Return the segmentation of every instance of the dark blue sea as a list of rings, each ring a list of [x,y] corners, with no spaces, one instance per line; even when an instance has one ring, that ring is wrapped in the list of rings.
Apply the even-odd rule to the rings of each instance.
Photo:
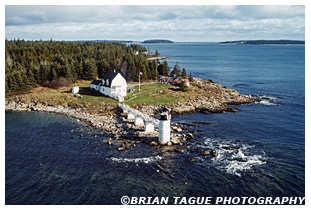
[[[184,123],[191,122],[201,122],[192,127],[195,133],[195,140],[203,143],[200,147],[216,149],[219,154],[216,158],[202,156],[197,153],[161,153],[157,149],[146,144],[139,144],[134,148],[120,152],[115,149],[109,150],[106,142],[109,137],[100,131],[91,129],[82,122],[63,116],[47,113],[23,112],[6,112],[5,118],[5,204],[121,204],[120,200],[122,196],[206,197],[228,196],[249,197],[301,197],[305,196],[305,47],[296,45],[220,45],[216,43],[174,43],[172,44],[144,44],[151,51],[158,50],[162,56],[169,56],[168,62],[171,68],[177,62],[195,77],[209,79],[245,94],[256,95],[262,99],[261,103],[235,106],[240,110],[236,113],[206,114],[197,113],[181,115],[174,115],[172,121]],[[189,161],[189,158],[197,158],[195,162]],[[224,149],[230,147],[235,149]]]

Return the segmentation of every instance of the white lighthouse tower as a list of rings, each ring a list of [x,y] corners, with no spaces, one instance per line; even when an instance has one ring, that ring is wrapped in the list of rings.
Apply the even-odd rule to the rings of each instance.
[[[162,143],[166,143],[170,141],[170,125],[171,115],[169,114],[169,110],[167,108],[163,108],[161,111],[161,114],[159,128],[159,142]]]

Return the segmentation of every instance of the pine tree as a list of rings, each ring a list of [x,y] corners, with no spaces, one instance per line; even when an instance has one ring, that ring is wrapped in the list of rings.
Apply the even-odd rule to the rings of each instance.
[[[53,81],[57,79],[58,77],[58,75],[55,69],[52,69],[50,72],[49,77],[48,75],[48,80],[51,81]]]
[[[159,56],[160,54],[157,49],[155,52],[155,56]]]
[[[169,68],[168,63],[166,60],[162,62],[163,63],[159,65],[158,68],[158,74],[163,76],[167,76],[169,73]]]
[[[29,79],[25,73],[23,73],[22,75],[21,73],[22,81],[22,89],[23,87],[22,91],[28,91],[32,89],[31,84],[29,80]]]
[[[157,65],[155,61],[156,60],[153,60],[149,62],[149,68],[148,75],[148,79],[153,79],[157,77],[158,76],[156,70],[157,72]]]
[[[180,76],[181,75],[181,71],[180,66],[177,61],[172,72],[172,74],[177,75],[175,76]]]
[[[10,76],[8,80],[8,86],[11,94],[12,93],[17,93],[19,89],[19,87],[14,76]]]
[[[97,68],[95,64],[96,63],[88,59],[83,62],[83,76],[82,78],[86,80],[91,80],[96,78],[97,76]]]
[[[104,58],[99,61],[97,63],[98,74],[99,78],[103,78],[105,74],[109,71],[110,67],[109,69],[109,64],[107,60]]]
[[[187,73],[185,68],[183,68],[181,75],[182,78],[186,79],[187,77]]]
[[[16,71],[13,76],[15,78],[16,84],[16,88],[15,86],[16,92],[23,91],[27,88],[25,88],[25,83],[23,81],[21,74],[21,72],[17,71]]]
[[[78,79],[83,79],[83,66],[81,62],[77,61],[75,61],[74,64],[74,68]]]
[[[8,97],[10,95],[11,91],[9,87],[9,84],[8,77],[5,77],[5,97]]]
[[[192,82],[193,82],[193,77],[191,72],[190,71],[189,77],[189,81]]]

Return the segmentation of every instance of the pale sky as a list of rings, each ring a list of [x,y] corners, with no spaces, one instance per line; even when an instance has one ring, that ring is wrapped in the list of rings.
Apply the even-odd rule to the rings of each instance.
[[[268,39],[282,39],[305,40],[305,6],[288,6],[284,5],[272,6],[208,6],[166,6],[104,6],[23,6],[13,5],[11,6],[5,5],[5,38],[10,39],[41,40],[39,39],[47,40],[51,39],[56,40],[126,40],[141,41],[149,39],[168,39],[176,42],[195,41],[204,41],[211,42],[237,40]]]

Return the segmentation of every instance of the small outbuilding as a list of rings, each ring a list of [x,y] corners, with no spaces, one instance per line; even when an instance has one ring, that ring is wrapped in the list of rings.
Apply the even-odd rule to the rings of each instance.
[[[79,87],[77,86],[75,86],[71,88],[71,92],[77,94],[75,93],[79,93]]]

